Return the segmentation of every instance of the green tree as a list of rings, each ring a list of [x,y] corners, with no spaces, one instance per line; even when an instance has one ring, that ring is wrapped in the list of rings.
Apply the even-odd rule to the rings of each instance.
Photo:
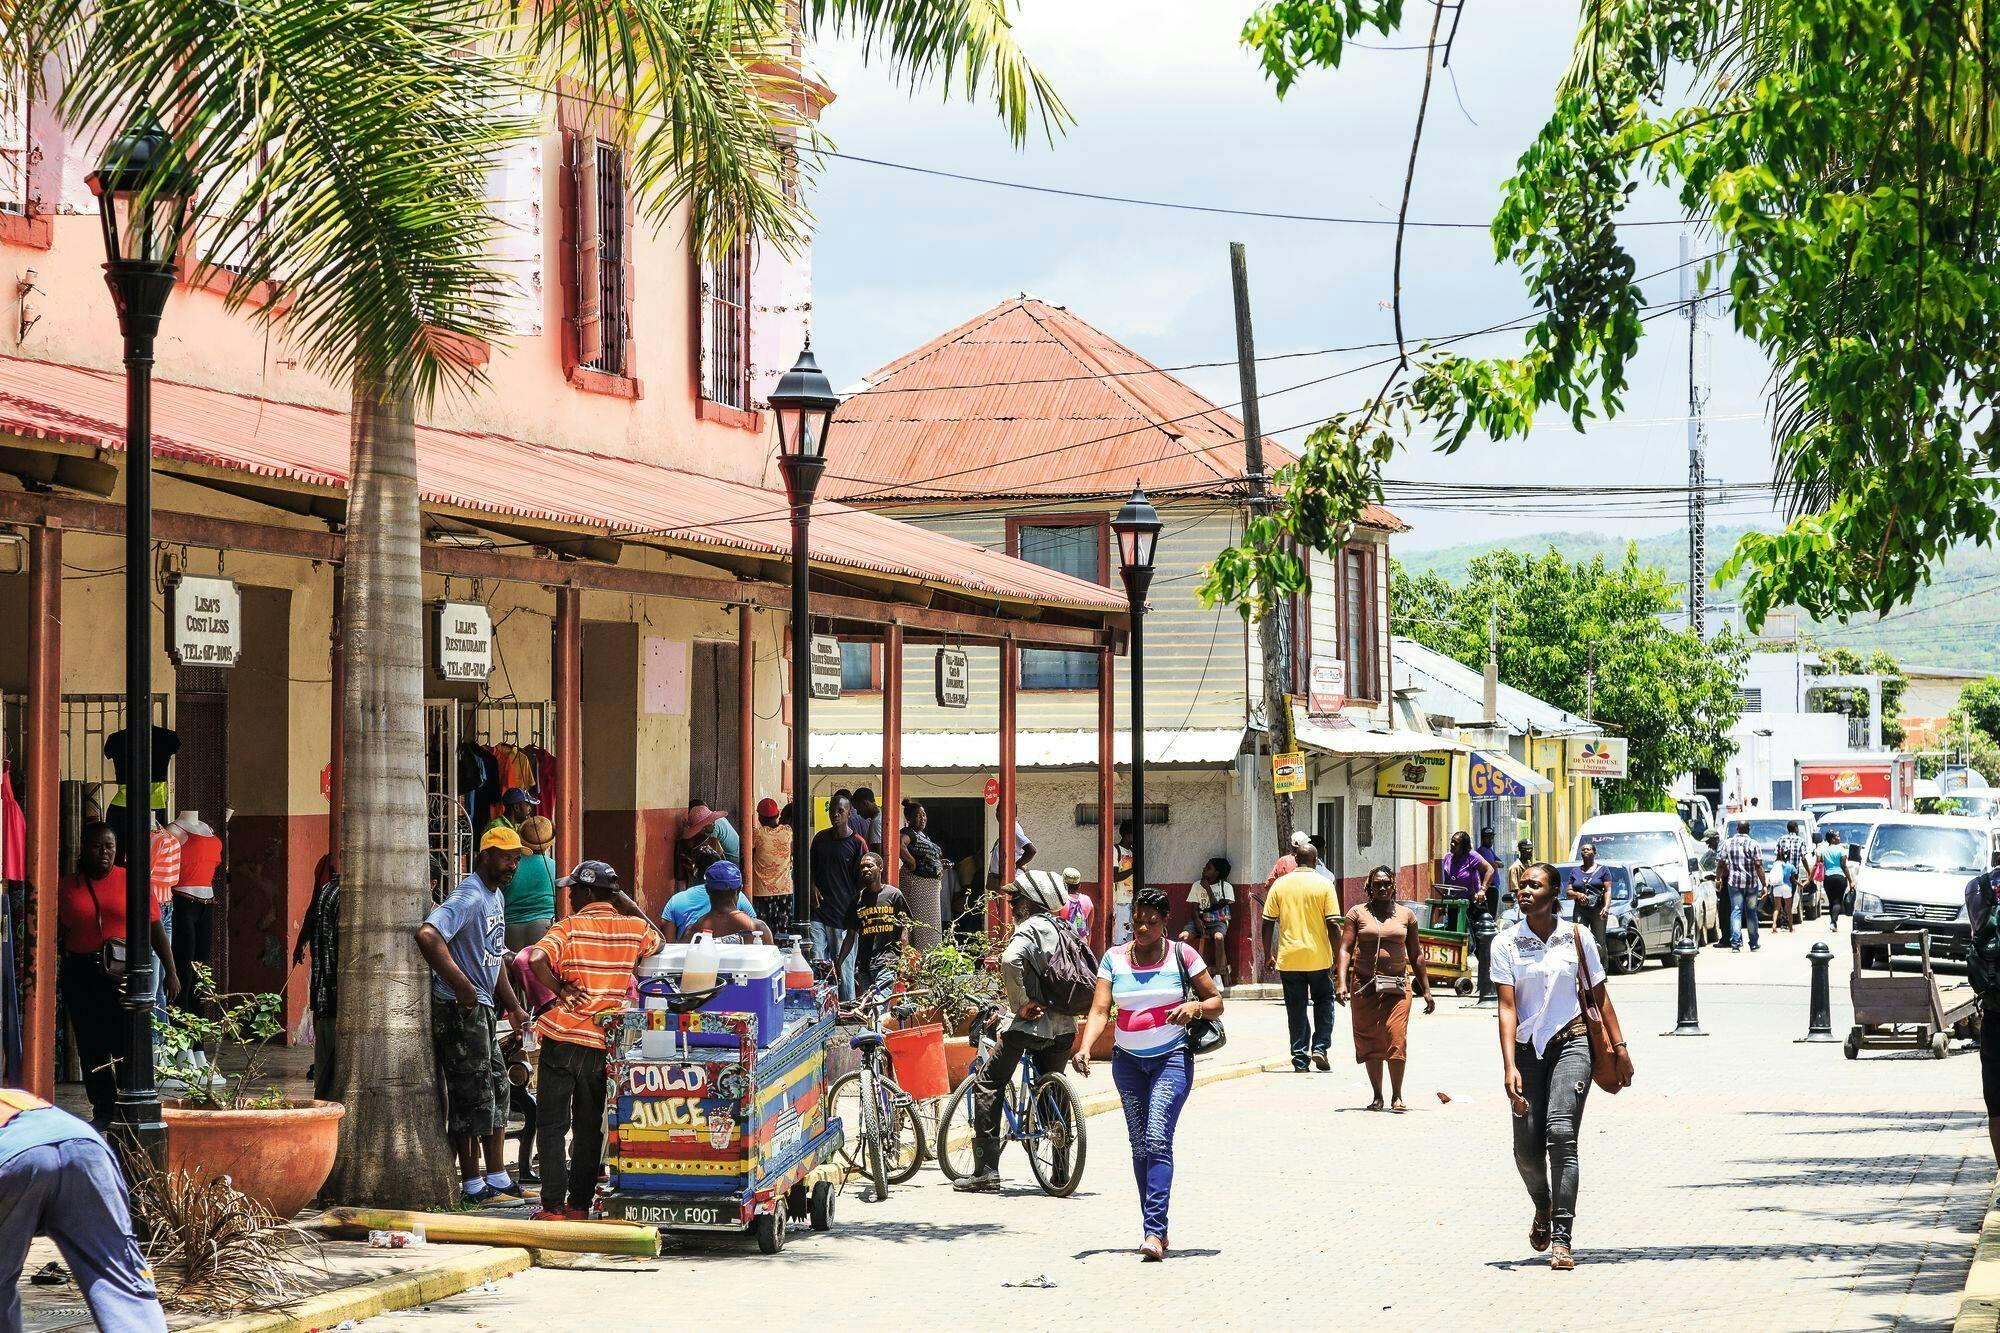
[[[1475,669],[1482,669],[1488,655],[1489,623],[1497,623],[1499,676],[1507,684],[1577,714],[1586,711],[1611,734],[1628,739],[1629,777],[1604,785],[1604,804],[1611,809],[1656,808],[1681,773],[1720,769],[1734,749],[1727,736],[1741,711],[1736,687],[1747,650],[1734,636],[1702,642],[1690,631],[1669,629],[1662,618],[1677,609],[1677,591],[1661,570],[1639,564],[1630,552],[1622,563],[1608,566],[1601,557],[1572,563],[1553,550],[1538,556],[1502,550],[1476,557],[1458,585],[1430,575],[1413,578],[1393,567],[1391,601],[1393,630]]]
[[[1435,437],[1450,451],[1477,433],[1524,439],[1539,409],[1554,409],[1577,425],[1622,410],[1631,358],[1675,279],[1643,285],[1617,224],[1641,184],[1663,186],[1710,237],[1735,328],[1758,345],[1772,366],[1775,456],[1793,515],[1783,533],[1744,536],[1720,576],[1748,572],[1741,599],[1753,626],[1773,607],[1795,603],[1824,620],[1901,604],[1929,579],[1932,563],[1956,541],[1992,539],[2000,529],[2000,426],[1993,409],[2000,382],[2000,196],[1995,4],[1974,0],[1590,0],[1547,122],[1521,156],[1491,225],[1498,257],[1519,266],[1540,316],[1517,355],[1478,359],[1408,348],[1375,398],[1315,431],[1291,474],[1270,535],[1330,549],[1379,489],[1380,468],[1404,440]],[[1363,27],[1389,33],[1403,20],[1403,0],[1267,0],[1243,31],[1280,93],[1314,69],[1335,67]],[[1285,588],[1275,540],[1249,540],[1212,566],[1209,595],[1243,600],[1270,574]],[[1442,6],[1422,16],[1435,62]]]
[[[719,251],[747,232],[783,249],[803,244],[808,214],[787,183],[802,126],[774,72],[790,58],[792,17],[782,0],[553,0],[525,7],[510,0],[19,0],[6,8],[0,52],[37,73],[53,52],[62,70],[59,110],[70,125],[123,121],[137,105],[163,109],[203,183],[195,207],[244,239],[203,266],[227,265],[236,309],[268,282],[287,299],[257,303],[314,369],[352,384],[352,443],[341,622],[345,665],[341,957],[339,1037],[341,1148],[330,1190],[353,1201],[430,1206],[454,1197],[452,1163],[436,1124],[436,1080],[428,1029],[428,977],[410,936],[428,906],[422,712],[421,535],[414,424],[441,392],[482,389],[481,373],[454,355],[466,337],[505,340],[484,175],[497,150],[542,126],[520,103],[562,79],[599,93],[627,144],[636,206],[657,227],[685,213],[691,246]],[[1017,142],[1036,118],[1053,135],[1068,113],[1013,40],[1008,0],[806,0],[797,19],[810,33],[855,35],[901,76],[992,99]]]
[[[2000,739],[2000,677],[1989,676],[1965,687],[1951,715],[1954,732],[1962,732],[1968,725],[1992,738]],[[2000,776],[2000,770],[1996,770],[1996,776]]]
[[[1893,655],[1879,649],[1866,657],[1851,649],[1811,644],[1806,647],[1821,658],[1820,674],[1875,674],[1881,677],[1880,690],[1881,726],[1883,742],[1889,749],[1900,749],[1906,732],[1899,719],[1907,680]],[[1865,690],[1850,688],[1816,688],[1808,685],[1807,705],[1812,710],[1837,712],[1864,722],[1868,715],[1868,696]]]

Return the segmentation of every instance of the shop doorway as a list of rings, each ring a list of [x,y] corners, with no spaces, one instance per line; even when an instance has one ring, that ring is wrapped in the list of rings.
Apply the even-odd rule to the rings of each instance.
[[[981,798],[973,797],[922,797],[921,802],[926,809],[929,837],[941,847],[946,866],[954,869],[959,894],[963,900],[975,900],[984,887],[984,877],[989,849],[986,842],[989,809]],[[958,869],[969,861],[972,871],[969,876]],[[953,908],[953,902],[940,904],[948,915]]]
[[[1317,802],[1314,834],[1318,837],[1325,868],[1334,878],[1337,896],[1344,911],[1347,904],[1343,893],[1346,876],[1345,839],[1345,797]]]
[[[742,721],[737,708],[737,675],[740,657],[739,645],[733,641],[696,640],[693,644],[689,690],[690,708],[690,762],[687,805],[700,801],[717,810],[727,811],[733,826],[746,838],[753,823],[753,812],[737,810],[741,769],[740,741]]]
[[[179,667],[176,672],[175,729],[182,742],[176,757],[175,803],[169,813],[170,819],[183,811],[194,811],[223,841],[223,852],[217,877],[211,920],[229,920],[229,823],[225,816],[228,806],[228,729],[230,669],[211,667]],[[228,932],[211,930],[200,936],[209,944],[206,958],[191,950],[190,962],[204,962],[212,969],[220,990],[238,990],[231,977]],[[198,937],[183,926],[176,941],[179,946]]]

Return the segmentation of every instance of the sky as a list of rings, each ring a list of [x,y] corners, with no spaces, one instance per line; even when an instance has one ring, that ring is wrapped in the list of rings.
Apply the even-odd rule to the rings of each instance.
[[[1248,0],[1020,0],[1018,38],[1066,100],[1076,122],[1051,145],[1038,136],[1017,151],[990,105],[900,87],[849,43],[820,47],[817,63],[838,96],[821,125],[841,153],[1051,187],[1257,210],[1394,219],[1424,67],[1422,50],[1353,50],[1340,70],[1309,75],[1281,101],[1239,38]],[[1021,291],[1063,305],[1163,367],[1234,358],[1227,243],[1246,243],[1259,356],[1390,340],[1394,229],[1228,217],[1061,198],[828,159],[815,188],[814,349],[837,385],[844,385]],[[1412,219],[1489,222],[1512,165],[1544,119],[1573,38],[1574,6],[1555,0],[1481,0],[1466,6],[1451,65],[1434,86],[1411,202]],[[1521,484],[1683,485],[1687,469],[1687,322],[1672,314],[1648,324],[1623,418],[1582,435],[1545,419],[1524,442],[1472,441],[1456,456],[1405,450],[1386,469],[1390,479]],[[1413,337],[1452,334],[1523,316],[1531,307],[1518,271],[1497,261],[1484,229],[1409,231],[1402,270],[1405,328]],[[1398,542],[1414,549],[1564,530],[1643,535],[1686,527],[1682,497],[1515,503],[1503,514],[1396,503],[1413,530]],[[1709,476],[1724,483],[1770,480],[1762,356],[1720,317],[1710,321]],[[1310,421],[1363,402],[1384,372],[1352,370],[1380,351],[1263,362],[1260,377],[1265,433],[1296,447]],[[1643,275],[1678,263],[1681,227],[1627,228],[1627,242]],[[1219,405],[1239,399],[1234,364],[1180,375]],[[1360,39],[1389,46],[1424,41],[1430,9],[1413,2],[1401,33]],[[1712,510],[1716,523],[1777,522],[1765,506],[1734,502]],[[1672,200],[1660,193],[1635,200],[1634,216],[1677,219]],[[1676,299],[1678,274],[1643,285],[1648,302]],[[1465,343],[1465,351],[1504,353],[1518,334]],[[1310,387],[1279,391],[1344,369],[1353,372]]]

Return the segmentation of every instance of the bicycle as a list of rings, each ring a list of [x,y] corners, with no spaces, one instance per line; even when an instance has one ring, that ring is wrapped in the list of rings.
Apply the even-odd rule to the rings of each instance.
[[[1024,1058],[1003,1093],[1001,1149],[1010,1141],[1022,1143],[1039,1188],[1050,1197],[1063,1198],[1073,1193],[1080,1182],[1088,1144],[1081,1102],[1066,1078],[1058,1071],[1030,1070],[1031,1061]],[[953,1182],[974,1173],[970,1094],[975,1079],[998,1045],[999,1006],[990,1003],[982,1007],[974,1026],[978,1048],[968,1077],[953,1091],[938,1122],[936,1152],[940,1169]]]
[[[876,1203],[886,1198],[889,1185],[906,1183],[916,1174],[929,1151],[915,1101],[896,1083],[890,1068],[883,1023],[893,1006],[900,1018],[914,1012],[909,993],[900,996],[875,987],[856,1000],[851,1011],[862,1016],[868,1027],[850,1039],[851,1046],[860,1054],[861,1066],[835,1080],[828,1090],[830,1114],[839,1116],[851,1133],[839,1153],[848,1167],[860,1170],[872,1181]]]

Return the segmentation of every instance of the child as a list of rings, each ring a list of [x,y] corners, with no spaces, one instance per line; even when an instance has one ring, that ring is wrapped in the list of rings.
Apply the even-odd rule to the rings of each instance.
[[[1773,929],[1794,930],[1792,906],[1798,891],[1798,867],[1790,858],[1789,851],[1781,849],[1777,854],[1777,864],[1778,878],[1772,889],[1773,897]]]
[[[1081,877],[1080,872],[1074,868],[1064,868],[1063,875],[1065,886],[1065,904],[1057,914],[1060,919],[1070,924],[1087,944],[1090,939],[1091,900],[1080,889]]]
[[[1222,986],[1227,987],[1233,982],[1227,956],[1227,939],[1235,896],[1233,885],[1228,881],[1231,865],[1227,858],[1211,857],[1204,865],[1199,880],[1190,886],[1188,902],[1191,914],[1180,939],[1198,950]]]

